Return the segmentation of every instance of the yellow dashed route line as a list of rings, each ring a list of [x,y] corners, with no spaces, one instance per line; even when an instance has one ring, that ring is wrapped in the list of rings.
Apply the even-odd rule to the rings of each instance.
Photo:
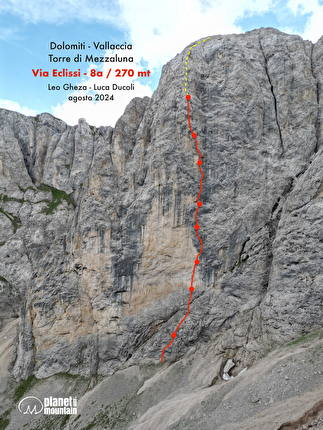
[[[185,60],[185,92],[187,92],[187,83],[188,77],[187,79],[188,73],[188,66],[187,68],[189,56],[191,53],[192,48],[193,48],[206,41],[211,38],[209,37],[208,37],[202,41],[200,41],[197,43],[191,46],[188,52],[187,56]]]

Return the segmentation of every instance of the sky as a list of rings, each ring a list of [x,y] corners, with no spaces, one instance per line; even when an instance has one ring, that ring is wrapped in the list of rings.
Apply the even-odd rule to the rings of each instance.
[[[315,42],[323,35],[323,0],[135,0],[8,0],[0,2],[0,107],[32,116],[47,112],[63,120],[70,125],[76,125],[79,118],[85,118],[89,124],[96,126],[113,126],[133,97],[151,96],[157,87],[163,65],[193,41],[212,35],[240,33],[262,27],[273,27],[289,34],[298,34],[305,39]],[[85,50],[57,49],[62,43],[69,44],[84,43]],[[79,72],[80,76],[64,77],[52,76],[64,69]],[[105,41],[111,44],[126,45],[131,49],[106,49]],[[116,54],[128,61],[114,63],[110,61]],[[107,57],[109,62],[95,62],[94,57]],[[82,56],[81,61],[73,61],[78,53]],[[113,85],[123,88],[114,89]],[[69,89],[63,89],[65,83]],[[65,59],[70,56],[70,63]]]

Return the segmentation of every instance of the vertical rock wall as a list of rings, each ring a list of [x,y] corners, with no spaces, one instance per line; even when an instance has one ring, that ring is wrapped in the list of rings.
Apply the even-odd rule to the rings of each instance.
[[[14,377],[23,378],[32,373],[41,378],[61,371],[86,375],[111,373],[123,364],[138,362],[158,362],[163,348],[171,339],[170,335],[186,312],[193,262],[200,248],[194,229],[194,212],[199,183],[196,152],[188,128],[183,84],[185,49],[164,67],[158,88],[151,98],[133,99],[115,127],[91,127],[83,119],[73,128],[45,113],[33,118],[0,109],[0,253],[1,319],[20,315],[11,369]],[[258,357],[274,344],[288,340],[322,325],[323,283],[322,279],[323,231],[322,108],[323,38],[315,44],[272,29],[262,29],[239,35],[215,36],[191,53],[189,75],[192,126],[199,139],[205,173],[199,215],[200,234],[204,247],[197,270],[190,315],[178,332],[176,340],[165,353],[164,360],[177,358],[199,347],[201,342],[216,338],[219,353],[225,353],[243,364]]]

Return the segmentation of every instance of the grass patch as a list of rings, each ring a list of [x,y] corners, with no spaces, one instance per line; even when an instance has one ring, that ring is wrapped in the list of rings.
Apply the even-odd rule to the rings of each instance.
[[[70,415],[66,415],[63,419],[61,423],[61,428],[65,425],[70,417]]]
[[[67,422],[65,421],[63,425],[63,421],[66,419],[65,418],[64,416],[62,421],[62,416],[54,416],[52,417],[48,416],[44,416],[40,424],[36,425],[38,426],[32,429],[33,430],[53,430],[62,429],[64,424]],[[69,414],[67,417],[69,418]]]
[[[106,425],[110,429],[118,428],[116,429],[126,428],[125,425],[130,423],[134,418],[131,411],[135,409],[135,400],[137,396],[128,397],[128,394],[115,403],[106,405],[104,409],[102,404],[102,409],[93,419],[87,426],[81,430],[90,430],[94,426],[101,428],[106,428]]]
[[[26,392],[35,384],[37,380],[34,375],[30,375],[27,379],[22,381],[15,390],[14,393],[14,401],[17,402],[21,399]]]
[[[233,272],[236,267],[240,267],[242,264],[247,262],[249,258],[249,256],[248,256],[244,259],[239,258],[238,262],[235,265],[230,271],[231,271],[232,274]]]
[[[25,200],[24,199],[20,199],[13,197],[9,197],[6,195],[2,195],[1,197],[0,195],[0,200],[2,200],[4,202],[14,201],[17,202],[21,203],[21,204],[25,202]]]
[[[56,373],[55,376],[58,376],[67,377],[71,379],[83,378],[86,379],[86,378],[79,375],[69,374],[71,373],[58,372],[60,373]]]
[[[10,422],[9,418],[2,418],[2,416],[0,416],[0,430],[3,430],[8,426]]]
[[[20,221],[19,217],[15,216],[12,214],[6,212],[2,209],[0,207],[0,213],[2,213],[10,220],[12,224],[14,229],[14,233],[16,233],[17,230],[19,225],[21,225],[21,221]]]
[[[242,265],[240,264],[242,264],[248,261],[249,257],[248,255],[245,259],[240,259],[237,264],[238,267]]]
[[[95,136],[97,133],[99,136],[103,136],[103,133],[102,132],[97,130],[94,126],[90,126],[92,136]]]
[[[70,197],[72,193],[68,194],[65,192],[45,184],[41,184],[39,188],[40,191],[51,192],[52,196],[52,200],[51,201],[47,200],[42,200],[48,204],[47,208],[43,209],[43,213],[47,214],[45,215],[53,214],[54,211],[62,202],[64,199],[68,204],[68,205],[72,204]]]
[[[19,185],[18,186],[21,192],[25,193],[28,189],[30,189],[34,191],[37,191],[31,186],[30,186],[25,189],[23,188]]]
[[[84,428],[81,430],[88,430],[92,429],[95,425],[96,424],[95,421],[93,421],[90,423]]]
[[[316,330],[316,331],[309,333],[304,334],[302,335],[298,338],[286,344],[288,345],[285,346],[291,346],[300,344],[308,341],[313,339],[318,336],[321,331],[322,330]]]
[[[0,418],[0,430],[4,430],[9,424],[10,422],[10,418],[9,420],[8,416],[10,412],[8,411],[7,411],[1,415]]]
[[[92,136],[95,136],[96,132],[95,127],[94,126],[90,126],[90,128],[92,132],[92,134],[91,132]]]

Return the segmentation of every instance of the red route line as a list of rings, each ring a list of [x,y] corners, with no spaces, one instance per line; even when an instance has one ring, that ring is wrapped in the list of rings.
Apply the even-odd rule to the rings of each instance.
[[[189,113],[189,101],[192,97],[188,94],[186,95],[187,105],[187,111],[189,127],[192,134],[192,138],[194,138],[196,146],[196,149],[199,155],[199,159],[197,162],[199,169],[201,173],[200,183],[200,187],[197,199],[197,208],[195,214],[196,226],[195,224],[196,234],[197,238],[200,240],[201,246],[200,252],[197,255],[196,259],[194,263],[193,271],[191,281],[191,287],[189,288],[190,294],[188,302],[188,308],[186,314],[177,326],[175,330],[171,335],[172,339],[170,343],[166,346],[164,348],[162,352],[161,358],[161,362],[163,362],[164,353],[167,348],[171,346],[176,336],[177,331],[184,321],[189,314],[189,309],[193,292],[194,290],[193,284],[196,266],[200,263],[199,258],[200,254],[202,253],[203,245],[202,241],[198,234],[199,227],[197,219],[197,215],[198,211],[202,204],[199,200],[202,189],[202,181],[204,176],[203,172],[201,168],[202,162],[201,157],[201,153],[198,147],[196,135],[193,131],[191,125]]]

